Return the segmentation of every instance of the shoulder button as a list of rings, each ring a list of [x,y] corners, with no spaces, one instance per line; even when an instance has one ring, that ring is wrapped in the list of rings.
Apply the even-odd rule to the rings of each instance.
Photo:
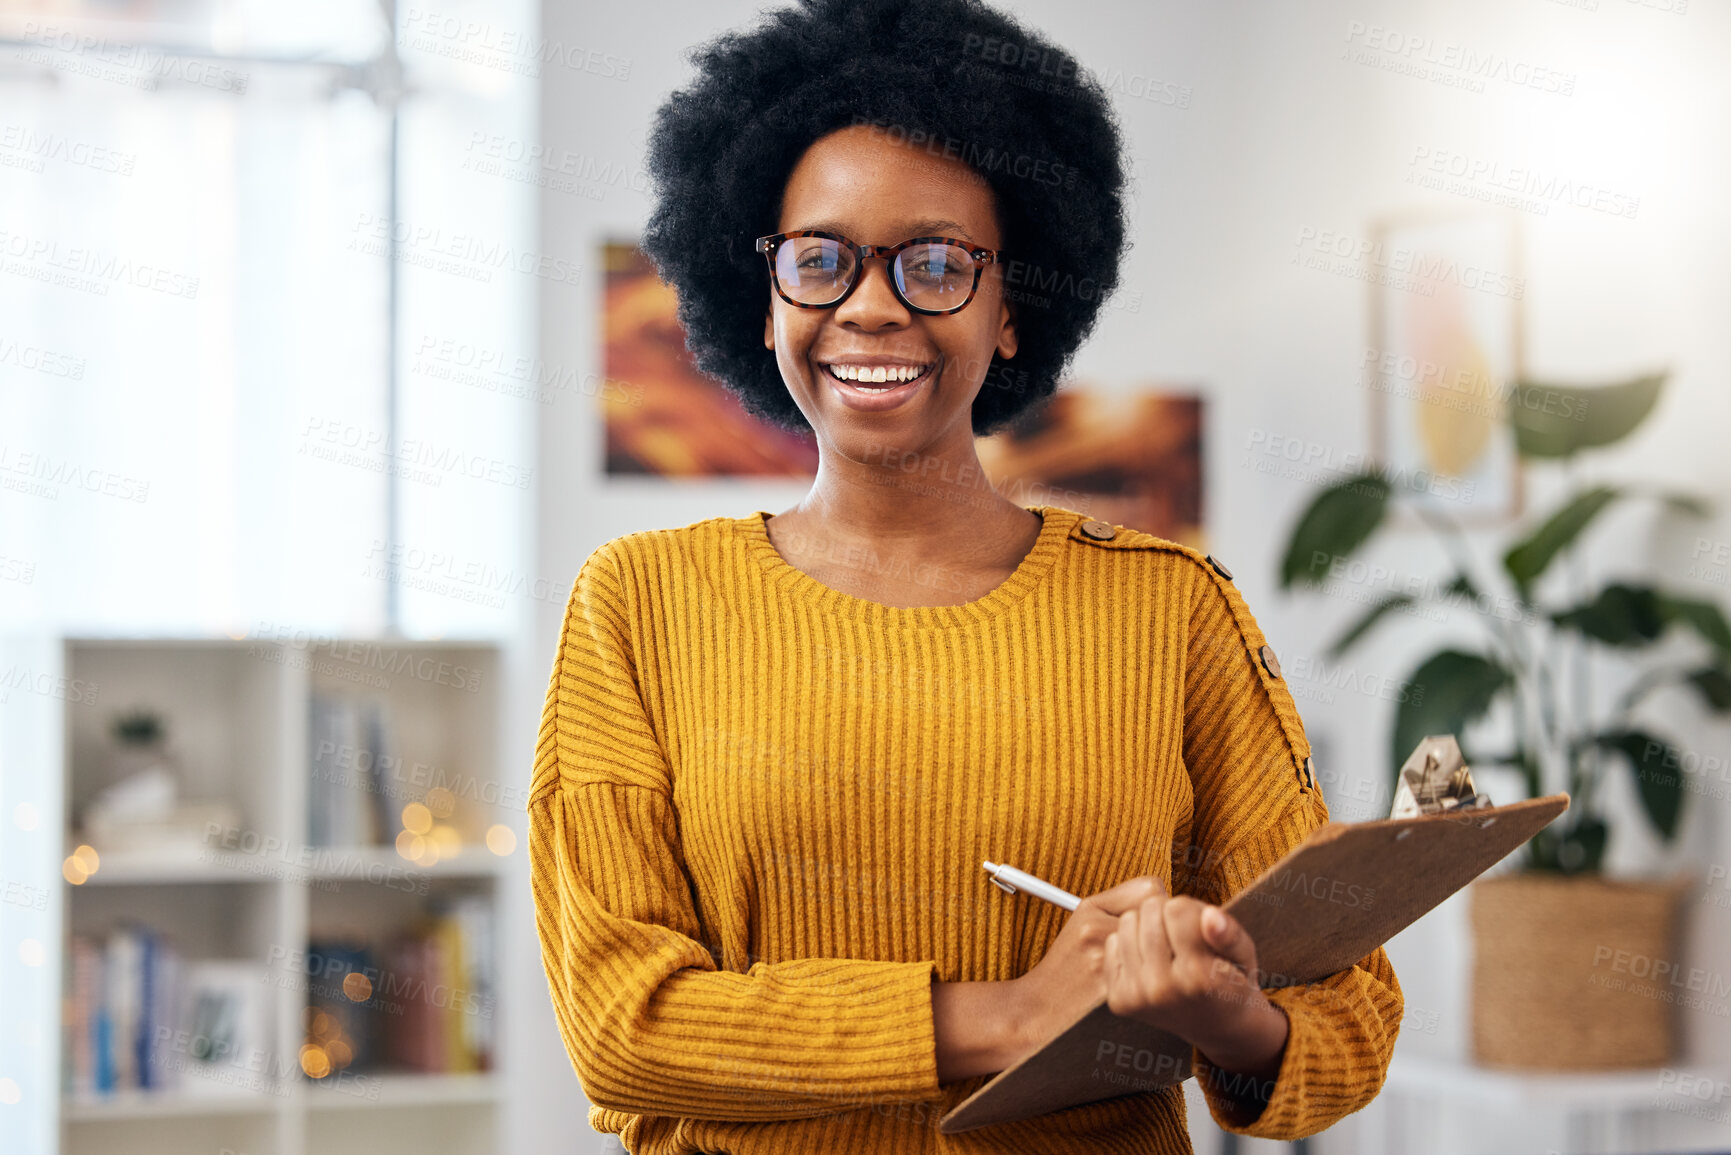
[[[1305,779],[1308,786],[1312,790],[1316,789],[1316,783],[1314,769],[1314,760],[1312,756],[1307,756],[1303,767]]]
[[[1223,564],[1211,555],[1207,555],[1205,560],[1210,567],[1225,580],[1229,581],[1233,580],[1232,572]]]
[[[1278,680],[1282,678],[1281,668],[1276,655],[1271,646],[1265,644],[1260,648],[1259,655],[1263,666],[1272,677]]]
[[[1116,527],[1104,521],[1090,519],[1080,523],[1079,528],[1082,533],[1093,539],[1103,541],[1112,539],[1116,534]]]

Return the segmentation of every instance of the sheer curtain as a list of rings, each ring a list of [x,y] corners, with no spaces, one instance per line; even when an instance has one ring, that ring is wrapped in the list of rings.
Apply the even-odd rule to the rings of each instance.
[[[155,20],[89,20],[147,5],[46,6],[9,13],[0,59],[0,626],[86,633],[246,634],[267,627],[370,634],[395,625],[412,635],[496,634],[510,629],[523,601],[520,560],[534,473],[530,424],[537,401],[508,370],[531,351],[534,286],[567,266],[535,251],[532,184],[474,164],[495,141],[524,142],[533,134],[534,82],[510,52],[473,52],[474,27],[534,28],[530,4],[442,5],[443,27],[406,8],[392,31],[386,7],[352,0],[312,4],[150,4]],[[391,217],[392,111],[398,95],[396,216]],[[397,273],[394,405],[390,326],[392,265]]]

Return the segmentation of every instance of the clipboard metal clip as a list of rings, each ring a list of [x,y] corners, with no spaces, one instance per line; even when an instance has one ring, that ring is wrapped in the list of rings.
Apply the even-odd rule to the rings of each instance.
[[[1420,742],[1401,770],[1390,817],[1396,819],[1443,813],[1461,809],[1487,808],[1492,805],[1488,797],[1477,792],[1456,738],[1452,735],[1428,736]]]

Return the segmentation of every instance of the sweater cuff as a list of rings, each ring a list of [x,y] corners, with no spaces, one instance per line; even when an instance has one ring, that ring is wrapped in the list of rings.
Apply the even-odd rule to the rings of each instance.
[[[1330,1059],[1339,1061],[1349,1056],[1326,1054],[1322,1046],[1328,1026],[1318,1018],[1315,1009],[1306,1005],[1300,987],[1263,992],[1288,1018],[1288,1034],[1279,1071],[1272,1081],[1216,1069],[1197,1049],[1192,1056],[1193,1069],[1215,1122],[1225,1131],[1253,1137],[1280,1140],[1299,1138],[1319,1129],[1312,1104],[1315,1083],[1331,1081]],[[1265,1098],[1267,1104],[1257,1113],[1256,1102]]]

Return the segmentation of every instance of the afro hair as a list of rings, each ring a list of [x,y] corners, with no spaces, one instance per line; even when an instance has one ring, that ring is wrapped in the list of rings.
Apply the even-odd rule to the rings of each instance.
[[[1017,329],[1020,349],[1010,362],[995,355],[971,414],[975,433],[989,434],[1048,397],[1115,287],[1126,235],[1120,131],[1103,87],[1066,52],[978,0],[799,0],[797,7],[771,12],[754,28],[724,34],[691,53],[699,75],[659,108],[648,142],[648,167],[657,197],[642,246],[679,297],[679,315],[698,368],[728,385],[750,412],[788,429],[808,429],[761,337],[769,274],[753,239],[776,231],[783,189],[797,161],[814,141],[838,129],[871,123],[895,140],[970,164],[992,189],[1003,235],[1005,288]]]

